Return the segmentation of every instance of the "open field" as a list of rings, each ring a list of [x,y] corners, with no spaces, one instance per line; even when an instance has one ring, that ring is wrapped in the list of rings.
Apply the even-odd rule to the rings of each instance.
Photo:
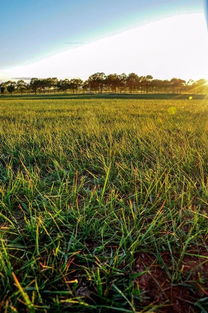
[[[5,313],[41,312],[45,313],[86,312],[201,312],[208,313],[208,99],[168,99],[147,100],[131,99],[45,99],[0,98],[0,306],[0,312]]]

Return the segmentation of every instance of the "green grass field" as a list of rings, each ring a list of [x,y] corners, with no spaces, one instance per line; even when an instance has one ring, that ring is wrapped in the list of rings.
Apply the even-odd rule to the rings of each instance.
[[[5,313],[41,312],[45,313],[86,312],[208,312],[208,133],[208,100],[188,100],[88,99],[5,99],[0,100],[0,312]]]

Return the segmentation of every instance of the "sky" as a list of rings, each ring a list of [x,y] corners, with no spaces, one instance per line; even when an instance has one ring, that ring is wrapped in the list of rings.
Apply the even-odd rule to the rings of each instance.
[[[191,78],[196,79],[202,77],[208,78],[207,60],[208,50],[208,39],[205,18],[205,1],[201,0],[109,0],[102,1],[93,0],[15,0],[11,1],[1,1],[0,18],[0,78],[13,77],[44,77],[51,76],[60,78],[78,76],[85,78],[96,71],[111,72],[136,72],[140,74],[151,74],[159,78],[163,77],[180,76],[187,79]]]

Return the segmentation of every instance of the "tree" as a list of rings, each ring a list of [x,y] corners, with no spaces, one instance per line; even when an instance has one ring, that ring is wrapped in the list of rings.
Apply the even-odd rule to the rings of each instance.
[[[105,73],[101,72],[97,72],[99,73],[96,73],[90,76],[87,81],[88,88],[91,90],[100,92],[102,93],[105,83],[106,77]]]
[[[57,86],[59,90],[64,91],[65,91],[70,88],[70,81],[67,79],[62,80],[58,81],[58,82]]]
[[[206,93],[204,94],[208,93],[208,85],[207,80],[203,79],[202,79],[195,81],[192,85],[192,90],[197,93],[202,93],[202,94]]]
[[[71,79],[69,82],[69,89],[72,89],[74,94],[75,90],[76,91],[83,85],[83,81],[80,79]]]
[[[126,81],[126,85],[128,88],[130,92],[132,92],[138,89],[139,87],[139,83],[140,81],[138,75],[134,73],[131,73],[127,76]]]
[[[35,95],[37,93],[38,89],[40,86],[40,80],[37,78],[32,78],[30,82],[30,88],[34,93],[35,91]]]
[[[170,85],[171,86],[174,93],[181,93],[181,92],[183,89],[186,83],[186,81],[178,78],[173,78],[172,80],[171,78]]]
[[[128,76],[124,73],[118,75],[119,79],[119,85],[120,93],[126,89],[127,77]]]
[[[28,86],[27,83],[23,80],[18,80],[16,86],[17,86],[17,90],[20,91],[21,94],[26,90]]]
[[[148,75],[144,77],[144,80],[145,92],[148,93],[152,87],[152,83],[153,77],[150,75]]]
[[[13,81],[9,81],[5,83],[7,90],[11,95],[15,90],[16,86],[16,82]]]
[[[117,92],[117,88],[119,88],[121,84],[120,78],[119,75],[115,74],[111,74],[107,76],[105,82],[105,84],[108,90],[110,89],[110,91],[115,92]]]
[[[43,80],[42,82],[43,88],[47,88],[48,90],[52,90],[52,91],[58,88],[57,85],[58,87],[58,79],[55,77],[51,78],[48,78]]]
[[[6,84],[2,83],[0,85],[0,93],[3,94],[4,94],[4,93],[6,89],[5,85]]]
[[[127,77],[125,73],[117,75],[119,74],[113,73],[115,74],[110,74],[106,77],[105,81],[105,85],[107,89],[108,90],[109,90],[116,93],[118,90],[118,88],[120,92],[125,89],[126,85],[126,81]]]

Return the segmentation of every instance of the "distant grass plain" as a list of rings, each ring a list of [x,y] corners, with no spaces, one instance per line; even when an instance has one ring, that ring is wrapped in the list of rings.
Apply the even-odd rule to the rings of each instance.
[[[4,313],[19,312],[176,312],[184,309],[185,300],[187,312],[208,312],[208,286],[207,282],[208,238],[208,99],[53,99],[5,98],[1,97],[0,102],[0,303],[0,311]],[[180,300],[178,289],[183,290]],[[153,287],[156,295],[151,293]]]

